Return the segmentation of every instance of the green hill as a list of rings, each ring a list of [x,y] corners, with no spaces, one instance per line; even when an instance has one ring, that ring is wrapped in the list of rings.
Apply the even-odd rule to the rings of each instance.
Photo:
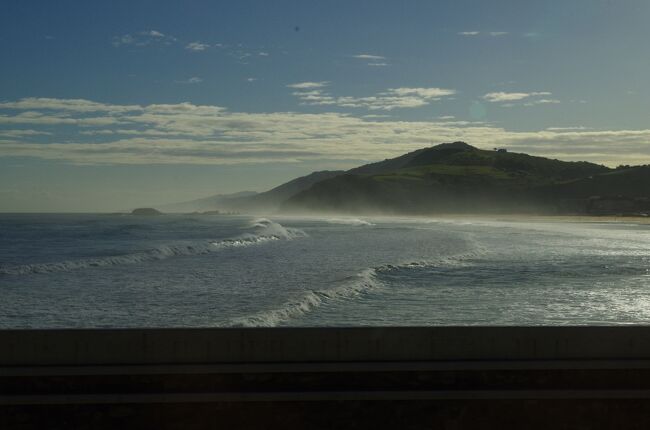
[[[282,207],[286,211],[322,211],[408,213],[439,213],[518,212],[554,213],[568,209],[565,200],[572,200],[572,210],[587,211],[588,197],[619,195],[630,181],[634,182],[637,192],[629,194],[629,198],[647,196],[650,182],[647,173],[626,173],[588,162],[569,162],[517,153],[482,150],[461,142],[453,142],[415,151],[396,158],[366,165],[349,171],[345,174],[321,181],[289,198]],[[576,199],[586,200],[577,204]]]
[[[642,198],[649,197],[650,193],[650,166],[638,166],[622,169],[617,169],[603,174],[590,176],[570,181],[554,184],[544,188],[542,190],[549,195],[560,196],[563,198],[588,198],[596,196],[607,197],[623,196],[631,198]]]
[[[285,212],[334,212],[407,214],[460,213],[632,214],[650,213],[650,165],[614,169],[587,162],[570,162],[498,150],[482,150],[462,142],[452,142],[417,150],[398,157],[364,165],[347,171],[320,171],[293,180],[265,192],[225,196],[216,196],[191,202],[212,205],[211,209],[262,212],[273,212],[279,208]]]

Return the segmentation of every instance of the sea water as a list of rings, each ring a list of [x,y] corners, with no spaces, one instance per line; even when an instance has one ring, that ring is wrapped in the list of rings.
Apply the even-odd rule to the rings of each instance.
[[[148,217],[125,215],[0,214],[0,328],[306,326],[431,325],[525,325],[650,324],[650,226],[625,223],[533,222],[442,218],[260,217],[207,215],[167,215]]]

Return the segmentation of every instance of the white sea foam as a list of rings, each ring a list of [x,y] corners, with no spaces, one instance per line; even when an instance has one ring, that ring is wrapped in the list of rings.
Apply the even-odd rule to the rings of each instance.
[[[357,226],[372,226],[376,225],[368,221],[362,219],[352,218],[333,218],[331,219],[327,219],[327,222],[333,224],[337,224]]]
[[[277,325],[281,323],[301,316],[320,306],[327,301],[339,300],[343,300],[355,297],[365,292],[381,287],[381,283],[377,278],[377,269],[366,269],[355,275],[347,279],[340,285],[331,289],[326,290],[310,291],[301,297],[285,302],[281,307],[244,317],[232,319],[226,326],[245,327],[255,326],[268,327]]]
[[[268,219],[257,219],[250,224],[248,231],[235,238],[213,241],[201,241],[160,246],[155,248],[129,254],[72,260],[57,262],[9,266],[0,266],[0,275],[19,275],[61,272],[90,268],[132,264],[166,259],[171,257],[182,256],[201,255],[229,248],[252,246],[278,240],[291,240],[295,238],[307,236],[302,230],[285,227]]]
[[[251,228],[255,230],[254,233],[244,233],[243,238],[271,237],[279,239],[292,239],[306,236],[305,232],[299,229],[285,227],[280,224],[265,218],[260,218],[253,221]]]

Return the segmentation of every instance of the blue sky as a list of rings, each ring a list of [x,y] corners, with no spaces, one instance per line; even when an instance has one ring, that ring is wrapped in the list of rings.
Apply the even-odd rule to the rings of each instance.
[[[0,211],[53,210],[114,210],[250,189],[260,191],[314,170],[347,168],[441,142],[461,140],[483,148],[499,147],[566,160],[587,160],[611,165],[650,163],[650,45],[650,3],[644,0],[540,1],[241,1],[233,2],[185,1],[3,1],[0,27]]]

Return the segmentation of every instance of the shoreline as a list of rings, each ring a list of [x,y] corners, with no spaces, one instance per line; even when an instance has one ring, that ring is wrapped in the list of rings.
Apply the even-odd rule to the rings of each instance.
[[[494,217],[494,221],[507,221],[524,222],[528,221],[541,222],[558,222],[581,223],[607,223],[630,224],[642,224],[646,225],[650,224],[650,217],[634,216],[624,216],[604,215],[600,216],[596,215],[529,215],[503,215]]]

